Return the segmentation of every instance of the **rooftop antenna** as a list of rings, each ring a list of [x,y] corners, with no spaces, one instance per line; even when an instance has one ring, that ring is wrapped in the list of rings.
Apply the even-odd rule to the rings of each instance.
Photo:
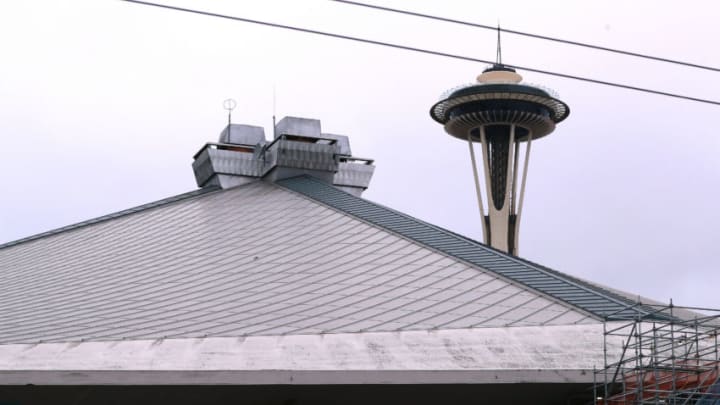
[[[272,117],[273,125],[273,138],[277,137],[276,136],[276,87],[274,83],[273,86],[273,113]]]
[[[236,107],[237,104],[235,100],[231,98],[229,98],[223,101],[223,108],[227,110],[228,112],[228,119],[227,136],[226,143],[230,142],[231,120],[231,116],[232,112]]]

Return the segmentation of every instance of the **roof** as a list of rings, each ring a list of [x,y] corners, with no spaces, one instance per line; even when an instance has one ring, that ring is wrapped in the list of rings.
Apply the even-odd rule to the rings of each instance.
[[[30,241],[61,233],[101,222],[107,221],[119,217],[142,211],[174,202],[179,201],[199,195],[218,190],[219,186],[210,186],[181,194],[131,208],[88,220],[66,226],[9,242],[0,244],[0,249],[24,243]]]
[[[315,179],[304,176],[273,183],[258,181],[231,189],[198,191],[0,246],[0,344],[21,343],[317,334],[419,331],[510,326],[594,324],[612,313],[626,314],[633,302],[612,292],[503,253],[472,240],[347,193]]]
[[[638,308],[635,302],[617,293],[571,276],[505,253],[489,246],[364,199],[352,196],[311,177],[304,176],[280,181],[281,185],[322,202],[343,212],[350,214],[451,256],[473,264],[584,310],[600,318],[619,318],[632,317],[638,313],[653,312],[647,308]]]

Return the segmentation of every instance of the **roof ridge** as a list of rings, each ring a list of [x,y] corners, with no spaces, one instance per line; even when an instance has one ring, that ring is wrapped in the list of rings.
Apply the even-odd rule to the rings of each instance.
[[[11,247],[50,236],[56,235],[64,232],[81,228],[87,226],[132,214],[154,208],[185,200],[221,189],[217,186],[211,186],[202,188],[162,199],[105,215],[54,229],[19,239],[0,244],[0,249]]]
[[[416,242],[482,268],[601,319],[625,319],[639,315],[647,315],[649,311],[624,297],[566,274],[515,256],[510,255],[464,236],[371,201],[353,195],[307,175],[279,180],[277,184],[350,215],[410,239]]]
[[[504,255],[509,256],[514,259],[539,268],[547,272],[560,277],[567,278],[578,284],[584,285],[592,289],[599,290],[622,301],[624,301],[632,305],[639,306],[648,312],[655,312],[655,310],[646,306],[633,301],[617,293],[611,289],[569,274],[556,270],[522,257],[518,256],[511,256],[506,253],[468,237],[450,230],[444,230],[458,237],[462,238],[474,243],[480,244],[487,248],[494,250],[498,253]]]

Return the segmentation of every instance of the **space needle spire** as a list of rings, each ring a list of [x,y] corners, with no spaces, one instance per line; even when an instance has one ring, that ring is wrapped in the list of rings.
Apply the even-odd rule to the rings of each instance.
[[[501,66],[502,62],[501,43],[501,30],[499,25],[498,24],[497,31],[497,43],[496,60],[496,64]]]
[[[477,82],[452,90],[430,109],[431,118],[443,125],[447,133],[468,143],[479,209],[482,220],[483,239],[487,245],[517,256],[520,219],[522,212],[531,146],[533,141],[553,132],[557,123],[565,119],[569,113],[569,107],[545,89],[522,82],[522,77],[511,67],[502,64],[500,40],[500,28],[498,26],[497,62],[484,70],[477,78]],[[482,171],[478,170],[474,144],[480,144]],[[484,180],[485,192],[482,191],[480,177]],[[483,202],[483,193],[487,202],[487,208]]]

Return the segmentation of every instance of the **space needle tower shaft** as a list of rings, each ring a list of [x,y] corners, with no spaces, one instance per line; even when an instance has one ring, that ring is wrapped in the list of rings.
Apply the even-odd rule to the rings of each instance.
[[[430,111],[432,118],[443,125],[447,133],[468,143],[485,244],[514,255],[518,255],[518,240],[520,219],[522,212],[531,146],[533,141],[549,134],[554,130],[556,123],[568,117],[569,109],[565,103],[550,95],[548,90],[522,83],[522,77],[513,69],[502,64],[498,53],[498,62],[485,70],[477,78],[477,83],[456,89],[434,105]],[[483,193],[488,204],[483,204]],[[482,159],[477,159],[478,152]]]

